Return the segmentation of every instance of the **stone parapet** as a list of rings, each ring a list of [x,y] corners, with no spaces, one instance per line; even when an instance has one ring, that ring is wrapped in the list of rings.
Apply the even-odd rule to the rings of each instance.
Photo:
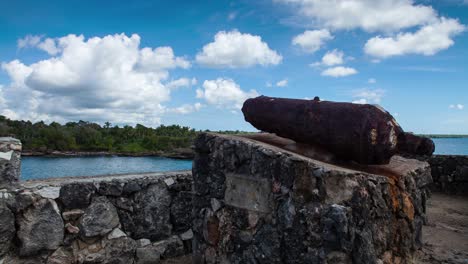
[[[196,154],[193,169],[194,203],[194,220],[193,224],[194,240],[194,263],[406,263],[413,263],[414,253],[421,245],[421,230],[426,217],[425,213],[428,194],[428,186],[431,182],[430,166],[425,162],[394,156],[389,165],[371,166],[361,166],[354,164],[326,162],[311,158],[317,153],[302,146],[277,147],[286,140],[267,135],[264,139],[257,135],[255,140],[248,137],[203,133],[195,141]]]
[[[16,139],[9,137],[0,137],[0,189],[5,188],[11,188],[18,183],[20,177],[21,163],[21,155],[22,145],[20,141]]]
[[[97,177],[57,178],[22,182],[15,190],[1,190],[0,195],[0,263],[6,264],[17,263],[49,263],[59,264],[82,263],[135,263],[139,264],[150,263],[191,263],[192,217],[192,180],[190,171]]]
[[[468,156],[458,155],[435,155],[427,159],[427,160],[431,166],[433,180],[434,182],[431,188],[435,191],[445,193],[447,194],[468,195]]]

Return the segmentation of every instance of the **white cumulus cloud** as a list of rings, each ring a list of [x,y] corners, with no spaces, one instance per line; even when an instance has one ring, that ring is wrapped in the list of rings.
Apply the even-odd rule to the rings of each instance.
[[[199,111],[203,106],[201,103],[196,103],[192,105],[190,104],[185,104],[181,106],[174,108],[169,108],[165,110],[169,113],[184,114],[188,114]]]
[[[268,44],[262,40],[260,36],[253,35],[245,33],[241,33],[236,30],[231,31],[219,31],[214,37],[214,41],[205,45],[202,49],[203,50],[196,55],[196,61],[203,66],[211,68],[245,68],[257,65],[267,66],[268,65],[276,65],[282,62],[282,56],[275,51],[269,48]]]
[[[385,94],[385,90],[381,89],[359,89],[353,91],[352,96],[352,97],[356,99],[352,101],[353,103],[364,104],[378,104],[382,101],[381,100]]]
[[[343,77],[356,74],[359,72],[355,69],[350,67],[336,66],[338,67],[334,67],[326,69],[321,73],[322,76],[339,77]]]
[[[287,3],[295,6],[298,13],[306,23],[311,26],[339,30],[347,30],[359,28],[365,31],[370,32],[382,31],[384,32],[395,31],[420,25],[433,21],[437,15],[435,11],[432,7],[419,4],[415,4],[412,0],[328,0],[276,0],[279,2]]]
[[[170,69],[190,67],[190,63],[181,57],[176,57],[170,47],[148,48],[140,48],[140,37],[135,34],[128,36],[124,34],[109,35],[102,37],[87,38],[71,34],[64,37],[37,42],[32,40],[18,41],[24,46],[24,42],[33,43],[40,49],[48,49],[49,54],[55,56],[29,64],[16,60],[2,63],[2,68],[10,78],[11,82],[2,88],[3,103],[0,113],[16,119],[55,121],[62,122],[81,119],[90,121],[134,124],[139,123],[150,125],[157,125],[160,121],[161,116],[166,110],[164,103],[170,100],[171,88],[185,85],[188,79],[180,79],[164,84],[168,78]]]
[[[310,64],[310,66],[319,66],[323,65],[328,66],[339,65],[344,63],[344,54],[343,52],[336,49],[329,51],[322,57],[321,61]]]
[[[292,44],[301,47],[302,50],[308,53],[313,53],[320,49],[324,44],[327,41],[333,39],[333,37],[329,31],[325,29],[321,29],[323,30],[308,30],[294,37],[292,41]]]
[[[454,44],[453,37],[464,31],[465,27],[456,20],[454,19],[441,18],[438,22],[431,24],[425,25],[413,33],[400,33],[393,37],[385,37],[377,36],[370,39],[366,42],[364,49],[366,53],[372,56],[380,58],[409,54],[433,55],[440,51],[448,48]]]
[[[238,109],[242,107],[242,105],[246,99],[258,96],[258,94],[255,90],[245,91],[240,88],[240,86],[231,79],[218,78],[215,80],[205,80],[203,84],[203,89],[197,89],[197,98],[204,99],[209,104],[214,105],[218,107],[229,108],[236,108]]]

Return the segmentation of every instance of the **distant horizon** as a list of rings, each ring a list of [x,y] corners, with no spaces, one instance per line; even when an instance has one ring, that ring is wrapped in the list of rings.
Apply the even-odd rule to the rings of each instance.
[[[216,132],[223,132],[228,131],[230,132],[239,131],[240,133],[245,132],[262,132],[257,129],[253,128],[255,130],[240,130],[236,129],[232,130],[213,130],[206,128],[196,129],[192,127],[188,126],[183,126],[179,124],[160,124],[157,126],[144,126],[152,129],[162,126],[170,126],[177,125],[183,127],[187,127],[196,131],[201,131],[201,132],[205,131]],[[447,134],[429,133],[425,134],[415,133],[411,131],[405,131],[407,132],[416,134],[416,135],[432,137],[438,137],[442,138],[447,137],[468,137],[468,134]],[[52,121],[49,123],[42,121],[32,122],[33,124],[37,123],[44,122],[44,124],[49,125],[53,123],[57,123],[63,126],[64,126],[68,123],[79,123],[80,121],[97,124],[102,127],[106,126],[106,122],[103,123],[93,122],[85,120],[78,120],[74,121],[67,121],[66,123],[62,123],[54,121]],[[121,127],[125,126],[126,125],[113,124],[109,122],[111,126],[112,127],[116,126],[120,128]],[[14,120],[11,119],[9,120],[23,122],[28,122],[28,120]],[[143,125],[141,124],[136,124],[134,125],[130,125],[128,126],[134,127],[138,125]]]
[[[200,2],[184,0],[175,2],[138,0],[130,2],[100,1],[46,1],[19,0],[0,2],[0,91],[0,114],[12,119],[64,123],[79,119],[102,124],[107,121],[116,124],[155,126],[176,124],[200,130],[237,130],[250,131],[255,129],[244,120],[240,109],[244,100],[262,94],[275,97],[311,98],[315,96],[332,101],[378,104],[394,115],[403,129],[419,134],[468,134],[468,0],[341,0],[331,1],[309,0],[211,0]]]

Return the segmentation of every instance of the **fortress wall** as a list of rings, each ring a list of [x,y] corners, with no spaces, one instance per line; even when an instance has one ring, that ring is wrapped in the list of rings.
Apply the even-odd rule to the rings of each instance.
[[[87,263],[191,263],[192,215],[192,180],[190,171],[176,172],[100,177],[60,178],[22,182],[16,189],[0,190],[0,263],[48,263],[52,264]]]

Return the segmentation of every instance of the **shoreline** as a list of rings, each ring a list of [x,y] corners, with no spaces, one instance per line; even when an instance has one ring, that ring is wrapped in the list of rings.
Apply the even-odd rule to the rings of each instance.
[[[167,153],[163,151],[149,152],[134,153],[118,152],[96,151],[49,151],[45,152],[35,151],[30,151],[26,150],[22,152],[21,156],[24,157],[96,157],[103,156],[107,157],[111,156],[124,157],[162,157],[176,159],[190,160],[194,158],[194,153],[192,149],[175,149]]]

